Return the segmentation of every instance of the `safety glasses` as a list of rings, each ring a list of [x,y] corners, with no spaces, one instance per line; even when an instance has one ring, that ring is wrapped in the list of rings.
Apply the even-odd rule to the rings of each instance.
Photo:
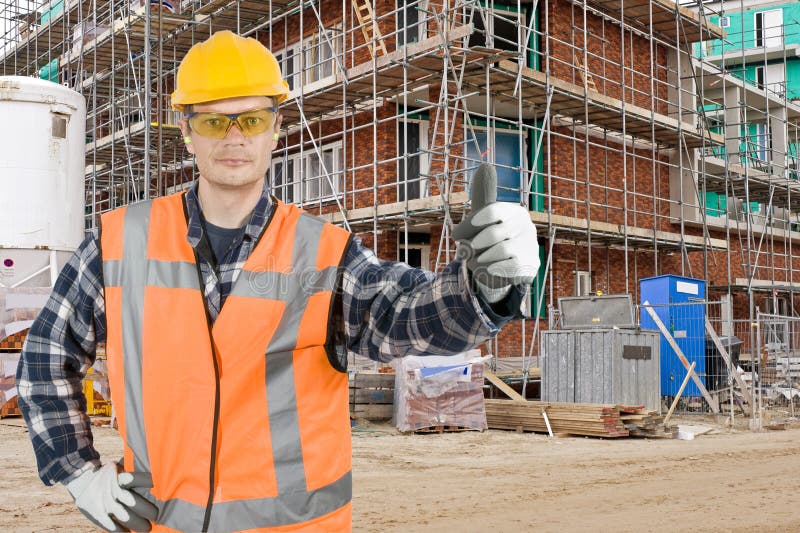
[[[205,112],[193,112],[186,115],[191,129],[200,135],[211,138],[222,139],[226,137],[232,125],[236,123],[244,136],[253,136],[263,133],[274,126],[278,110],[275,106],[234,114],[228,114]]]

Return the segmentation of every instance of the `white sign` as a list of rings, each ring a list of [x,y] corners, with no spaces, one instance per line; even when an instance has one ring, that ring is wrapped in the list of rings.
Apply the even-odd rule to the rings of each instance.
[[[699,295],[699,285],[695,283],[691,283],[687,282],[677,281],[676,290],[678,292],[695,295]]]

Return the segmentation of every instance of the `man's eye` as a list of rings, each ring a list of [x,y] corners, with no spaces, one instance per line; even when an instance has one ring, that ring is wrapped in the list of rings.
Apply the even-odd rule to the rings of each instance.
[[[210,118],[205,121],[208,126],[212,127],[216,127],[220,125],[220,119],[216,118]]]
[[[246,124],[249,126],[256,126],[261,123],[261,119],[257,117],[248,117],[246,120]]]

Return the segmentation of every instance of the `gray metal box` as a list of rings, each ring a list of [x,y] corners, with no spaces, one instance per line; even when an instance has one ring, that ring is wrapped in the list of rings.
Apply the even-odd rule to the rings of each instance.
[[[634,315],[632,300],[629,294],[616,295],[568,297],[558,298],[559,306],[562,317],[562,328],[567,329],[601,328],[620,327],[633,328],[637,326]]]
[[[613,329],[558,330],[543,331],[541,335],[542,371],[541,393],[543,401],[632,405],[643,405],[649,410],[661,412],[660,389],[660,336],[658,332],[635,329]]]

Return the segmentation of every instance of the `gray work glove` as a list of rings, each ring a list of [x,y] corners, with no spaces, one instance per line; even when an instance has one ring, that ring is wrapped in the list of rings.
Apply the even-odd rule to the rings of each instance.
[[[128,531],[151,531],[150,521],[155,521],[157,514],[157,508],[143,497],[129,489],[136,487],[153,487],[150,474],[118,472],[116,463],[102,465],[98,470],[87,470],[65,485],[74,499],[77,507],[93,524],[107,531],[115,532]]]
[[[518,204],[496,201],[497,177],[493,166],[483,162],[476,172],[473,183],[470,215],[454,228],[453,237],[459,244],[456,256],[466,260],[467,266],[480,292],[489,303],[495,303],[503,299],[514,285],[522,284],[531,285],[535,279],[540,263],[536,229],[526,208]]]

